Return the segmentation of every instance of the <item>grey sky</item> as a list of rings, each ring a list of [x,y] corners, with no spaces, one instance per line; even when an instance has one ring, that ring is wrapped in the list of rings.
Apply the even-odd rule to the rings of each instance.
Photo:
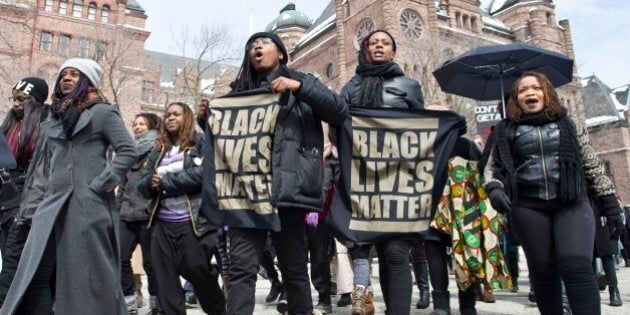
[[[630,18],[630,0],[555,0],[557,19],[567,18],[570,20],[579,74],[584,78],[594,73],[612,88],[630,83],[630,63],[627,58],[630,51],[630,40],[628,22]],[[173,30],[177,30],[186,24],[191,29],[200,24],[227,24],[233,27],[234,34],[239,41],[243,41],[249,36],[249,14],[253,13],[253,31],[262,31],[270,21],[277,16],[279,11],[289,0],[180,0],[176,2],[160,0],[138,0],[144,8],[148,16],[147,27],[152,33],[147,42],[146,49],[173,53]],[[302,11],[314,21],[330,0],[291,0],[296,4],[297,10]],[[490,0],[481,0],[484,8]]]

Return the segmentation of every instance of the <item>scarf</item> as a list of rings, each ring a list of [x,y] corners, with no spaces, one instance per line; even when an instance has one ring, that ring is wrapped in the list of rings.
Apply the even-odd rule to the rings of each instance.
[[[105,102],[99,96],[94,99],[83,102],[79,102],[69,99],[62,102],[53,102],[52,109],[52,113],[55,118],[61,119],[64,131],[69,139],[70,138],[75,126],[78,121],[82,111],[89,108],[97,103]]]
[[[522,125],[541,126],[546,124],[555,122],[558,126],[560,135],[559,160],[560,182],[560,198],[565,203],[570,203],[585,193],[586,189],[585,177],[580,149],[574,124],[567,114],[567,110],[563,107],[556,119],[549,119],[544,112],[536,114],[523,114],[520,120],[516,123],[511,122],[507,119],[500,122],[495,129],[496,137],[496,148],[493,154],[493,159],[497,166],[494,172],[494,176],[504,184],[506,192],[513,200],[517,199],[517,191],[516,174],[512,151],[512,145],[508,136],[514,134],[517,126]]]
[[[147,153],[155,147],[158,134],[156,130],[149,130],[149,131],[139,134],[135,136],[135,143],[137,152],[139,157],[143,157]]]
[[[359,53],[359,64],[356,69],[355,72],[363,78],[360,89],[361,95],[359,104],[366,107],[379,107],[383,105],[383,97],[382,93],[384,80],[390,78],[404,75],[404,73],[397,63],[392,61],[379,65],[375,65],[368,62],[362,49]]]

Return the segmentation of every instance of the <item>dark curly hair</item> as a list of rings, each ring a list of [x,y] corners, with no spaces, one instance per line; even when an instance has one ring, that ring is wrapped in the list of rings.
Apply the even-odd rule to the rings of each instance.
[[[140,113],[135,116],[136,119],[140,117],[144,118],[145,121],[149,130],[156,130],[159,128],[160,124],[160,119],[156,114],[147,112],[142,112],[144,113]]]
[[[192,143],[195,143],[195,135],[196,135],[194,114],[191,109],[187,104],[180,102],[174,102],[166,106],[159,129],[157,143],[158,147],[164,146],[165,151],[170,151],[174,145],[179,145],[180,152],[184,150],[186,146]],[[180,106],[183,110],[184,121],[180,128],[179,132],[176,138],[173,138],[166,128],[166,121],[169,108],[176,105]]]
[[[543,98],[544,106],[543,111],[549,119],[556,119],[561,111],[562,106],[555,88],[547,76],[539,72],[529,71],[524,73],[514,82],[511,94],[508,101],[506,110],[507,114],[507,118],[511,121],[516,123],[520,121],[521,116],[523,115],[523,111],[518,103],[518,91],[521,80],[526,77],[532,77],[536,78],[541,86],[543,93]]]

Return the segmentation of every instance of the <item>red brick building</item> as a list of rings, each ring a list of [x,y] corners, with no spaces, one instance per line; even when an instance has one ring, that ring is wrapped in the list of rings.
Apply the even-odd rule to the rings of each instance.
[[[100,63],[104,70],[101,82],[103,92],[110,102],[119,104],[124,119],[129,125],[137,113],[144,111],[154,111],[161,113],[165,104],[177,100],[182,100],[192,105],[200,95],[213,96],[215,85],[234,67],[222,65],[214,66],[197,80],[194,71],[180,71],[191,69],[194,60],[145,50],[144,45],[150,33],[146,28],[147,14],[136,0],[0,0],[0,96],[5,97],[11,96],[11,88],[20,78],[30,75],[46,79],[52,90],[59,66],[67,59],[78,57],[94,59]],[[0,103],[0,116],[13,105],[5,101]],[[185,89],[192,80],[197,87]]]

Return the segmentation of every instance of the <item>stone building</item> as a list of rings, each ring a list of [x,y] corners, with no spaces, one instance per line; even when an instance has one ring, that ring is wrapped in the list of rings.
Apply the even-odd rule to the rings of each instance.
[[[102,89],[109,101],[119,105],[125,122],[129,125],[137,113],[144,111],[162,112],[166,102],[182,100],[191,104],[201,95],[212,96],[215,92],[215,81],[225,81],[224,76],[230,75],[231,66],[216,65],[197,78],[194,71],[181,71],[191,69],[196,60],[144,50],[144,45],[150,33],[146,28],[147,14],[137,0],[0,0],[0,95],[5,100],[11,93],[11,88],[20,78],[30,75],[46,79],[52,90],[59,66],[67,59],[77,57],[90,58],[99,62],[103,68]],[[0,116],[4,114],[13,105],[3,100],[0,104]],[[190,89],[191,82],[198,85]]]
[[[620,198],[624,204],[630,204],[630,128],[629,120],[630,116],[629,105],[630,84],[611,89],[596,76],[592,75],[583,79],[583,91],[582,89],[584,111],[588,128],[593,145],[597,151],[600,159],[604,165],[608,174],[615,184]]]
[[[331,0],[321,14],[310,24],[292,3],[282,9],[279,16],[268,25],[267,30],[277,33],[283,40],[290,51],[290,66],[301,71],[318,73],[326,84],[337,91],[353,76],[357,61],[358,43],[362,36],[375,29],[384,29],[396,36],[398,49],[396,58],[407,74],[419,79],[422,83],[425,100],[429,103],[442,103],[458,111],[469,110],[478,102],[445,94],[441,92],[431,73],[445,61],[471,48],[482,45],[524,42],[559,52],[574,59],[574,54],[569,20],[556,21],[554,3],[550,0],[515,0],[493,1],[487,9],[480,8],[480,0]],[[581,102],[580,85],[577,76],[573,82],[561,88],[561,93],[568,108],[579,114]]]

